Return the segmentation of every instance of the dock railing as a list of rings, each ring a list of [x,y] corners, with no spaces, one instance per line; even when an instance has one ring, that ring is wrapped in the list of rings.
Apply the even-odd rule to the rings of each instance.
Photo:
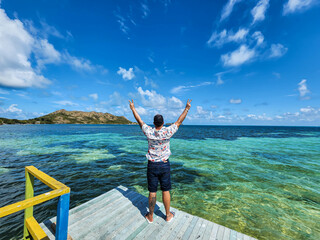
[[[33,216],[33,206],[44,202],[59,196],[57,211],[57,216],[56,231],[55,236],[56,240],[67,240],[68,222],[69,211],[70,193],[70,188],[41,171],[33,166],[26,166],[25,169],[26,186],[25,187],[25,200],[0,208],[0,218],[14,213],[25,209],[24,222],[24,226],[23,239],[26,240],[32,239],[37,240],[44,240],[49,239],[45,232],[40,226]],[[54,190],[37,196],[34,196],[34,177],[35,177],[48,186]]]

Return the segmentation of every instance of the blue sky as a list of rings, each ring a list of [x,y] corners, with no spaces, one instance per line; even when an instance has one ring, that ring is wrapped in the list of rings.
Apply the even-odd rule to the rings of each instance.
[[[107,112],[134,120],[128,104],[128,99],[134,99],[137,110],[145,122],[151,123],[154,114],[163,113],[166,123],[175,121],[183,109],[188,98],[192,99],[192,106],[185,124],[292,125],[320,126],[320,64],[320,4],[318,0],[286,0],[282,1],[260,0],[249,1],[239,0],[213,1],[194,1],[154,0],[120,1],[34,1],[0,0],[0,117],[24,119],[40,116],[60,109],[73,110]]]

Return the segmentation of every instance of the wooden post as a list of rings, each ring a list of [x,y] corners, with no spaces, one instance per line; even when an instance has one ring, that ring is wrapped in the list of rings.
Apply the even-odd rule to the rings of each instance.
[[[66,193],[68,194],[61,195],[59,198],[57,212],[57,216],[56,235],[55,233],[56,240],[67,240],[68,226],[69,206],[70,197],[70,193]]]
[[[25,191],[25,199],[28,199],[34,197],[34,177],[33,175],[29,173],[27,169],[25,169],[25,176],[26,180]],[[33,206],[30,207],[25,209],[24,222],[24,227],[23,238],[24,240],[31,239],[31,237],[27,229],[26,223],[26,219],[33,216]]]

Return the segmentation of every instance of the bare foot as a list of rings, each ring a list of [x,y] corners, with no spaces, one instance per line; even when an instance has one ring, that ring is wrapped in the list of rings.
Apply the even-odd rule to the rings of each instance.
[[[175,216],[171,213],[173,212],[170,212],[169,215],[166,216],[166,220],[167,222],[171,221],[171,219]]]
[[[152,215],[148,212],[145,216],[145,219],[146,217],[148,221],[149,220],[151,222],[153,222],[153,216],[150,216]]]

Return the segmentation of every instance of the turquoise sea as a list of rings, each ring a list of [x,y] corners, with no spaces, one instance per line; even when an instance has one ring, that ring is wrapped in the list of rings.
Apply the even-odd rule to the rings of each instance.
[[[173,187],[172,194],[172,206],[260,239],[320,239],[320,127],[310,127],[214,126],[181,126],[171,141],[171,149],[173,154],[170,159],[171,163]],[[112,125],[5,125],[0,127],[0,207],[19,201],[24,199],[24,166],[33,165],[53,177],[71,187],[71,208],[87,201],[119,185],[124,185],[147,196],[146,163],[147,141],[138,126]],[[22,235],[23,211],[0,219],[0,239],[19,239]],[[36,219],[40,222],[56,214],[57,199],[34,207]],[[35,193],[39,194],[49,189],[37,180],[35,184]]]

